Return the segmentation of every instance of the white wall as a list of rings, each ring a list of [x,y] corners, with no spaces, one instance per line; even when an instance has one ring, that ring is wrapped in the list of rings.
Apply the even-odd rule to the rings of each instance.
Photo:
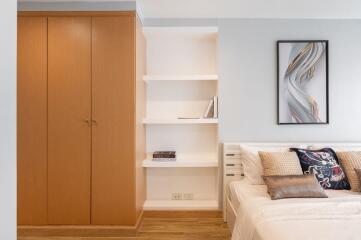
[[[219,38],[219,63],[220,81],[219,85],[220,103],[220,126],[219,130],[221,142],[236,141],[361,141],[361,20],[260,20],[224,19],[219,22],[220,33]],[[276,40],[284,40],[299,39],[324,39],[329,40],[329,47],[330,125],[316,125],[280,126],[276,124],[277,113],[276,96]]]
[[[304,18],[343,18],[352,19],[361,17],[361,1],[357,0],[349,0],[345,1],[335,0],[272,0],[181,0],[183,1],[175,0],[137,0],[142,10],[143,14],[146,19],[159,18],[291,18],[295,19]]]
[[[12,240],[16,240],[16,0],[0,0],[0,27],[1,31],[0,38],[0,239]]]

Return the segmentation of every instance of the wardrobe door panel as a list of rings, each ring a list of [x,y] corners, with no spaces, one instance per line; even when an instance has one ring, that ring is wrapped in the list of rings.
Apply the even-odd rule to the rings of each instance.
[[[18,90],[17,94],[18,104],[17,133],[18,149],[18,163],[17,167],[18,185],[17,189],[18,195],[18,225],[41,225],[47,223],[47,19],[43,17],[18,17],[18,59],[17,67],[18,79]]]
[[[49,224],[90,224],[90,202],[91,188],[90,184],[91,172],[91,129],[89,121],[91,117],[91,17],[48,17],[48,106],[48,130],[49,134],[48,143],[48,216]]]
[[[92,130],[93,137],[92,146],[92,224],[108,224],[135,225],[135,162],[134,157],[135,132],[134,128],[135,102],[135,37],[134,16],[121,16],[119,17],[93,17],[92,22],[92,90],[93,94],[92,103],[92,114],[95,121]]]

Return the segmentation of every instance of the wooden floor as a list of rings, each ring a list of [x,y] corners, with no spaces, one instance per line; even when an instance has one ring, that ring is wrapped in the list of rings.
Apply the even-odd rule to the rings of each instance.
[[[26,237],[18,238],[18,240],[229,240],[231,239],[229,230],[227,226],[221,218],[182,219],[166,218],[163,219],[157,218],[152,219],[147,217],[143,222],[137,237],[131,238],[103,238],[61,237],[53,237],[49,238],[39,237]]]

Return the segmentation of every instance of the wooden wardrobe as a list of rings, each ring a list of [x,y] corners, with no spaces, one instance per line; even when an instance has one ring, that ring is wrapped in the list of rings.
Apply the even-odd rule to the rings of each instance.
[[[141,78],[144,72],[145,50],[140,21],[134,12],[20,12],[18,19],[18,225],[106,225],[135,226],[142,213],[142,207],[145,197],[145,177],[140,163],[145,157],[145,132],[141,122],[144,115],[145,94],[143,82]]]

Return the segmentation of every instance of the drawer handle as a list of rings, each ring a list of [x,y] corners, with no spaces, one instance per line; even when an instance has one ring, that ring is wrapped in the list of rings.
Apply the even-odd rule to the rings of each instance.
[[[235,174],[226,174],[226,176],[235,176]]]
[[[226,166],[235,166],[235,164],[226,164]]]
[[[226,156],[235,156],[235,154],[226,154]]]

